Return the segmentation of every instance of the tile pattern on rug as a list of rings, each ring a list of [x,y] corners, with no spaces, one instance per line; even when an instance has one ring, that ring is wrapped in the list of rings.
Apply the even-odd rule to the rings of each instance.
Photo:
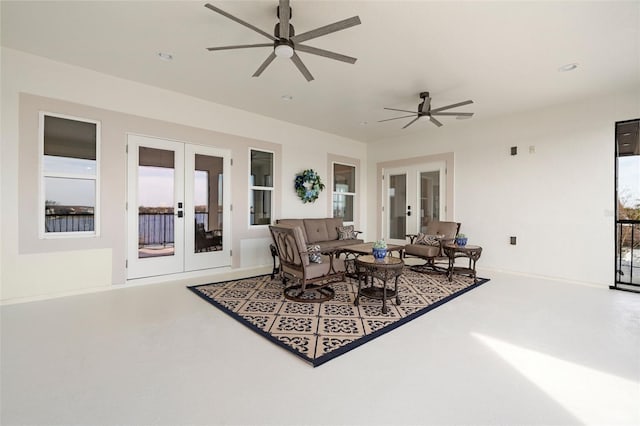
[[[380,301],[361,296],[359,306],[354,305],[357,289],[357,281],[353,280],[331,284],[336,294],[332,300],[322,303],[300,303],[284,299],[283,286],[279,278],[273,280],[267,275],[226,282],[189,287],[192,291],[256,331],[316,366],[321,364],[386,332],[487,281],[481,278],[475,285],[471,278],[455,275],[451,283],[444,276],[417,272],[405,267],[398,283],[398,292],[402,304],[396,306],[395,297],[387,301],[388,313],[382,313]]]

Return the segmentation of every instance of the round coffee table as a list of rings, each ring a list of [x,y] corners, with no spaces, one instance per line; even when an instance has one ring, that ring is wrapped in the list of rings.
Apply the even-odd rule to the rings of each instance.
[[[404,263],[401,259],[388,256],[378,260],[371,255],[364,255],[355,259],[356,272],[358,276],[358,291],[354,303],[355,307],[359,305],[359,300],[361,296],[373,299],[382,300],[382,312],[387,314],[386,300],[395,297],[397,306],[401,304],[398,292],[398,279],[402,272]],[[395,285],[393,289],[387,287],[387,281],[395,277]],[[382,286],[378,286],[374,285],[375,280],[381,281]],[[362,281],[364,280],[366,286],[368,281],[370,286],[362,288]]]
[[[461,246],[454,244],[443,244],[443,251],[449,260],[449,264],[447,272],[448,280],[452,282],[452,277],[454,273],[463,275],[467,275],[477,281],[476,272],[476,261],[480,258],[482,251],[482,247],[475,245],[469,245]],[[468,267],[459,267],[455,266],[455,260],[462,257],[470,259]]]

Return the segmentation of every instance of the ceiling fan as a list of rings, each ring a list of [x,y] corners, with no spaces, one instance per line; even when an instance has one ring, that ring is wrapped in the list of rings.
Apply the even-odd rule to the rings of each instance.
[[[353,64],[358,59],[352,57],[302,44],[301,43],[315,38],[352,27],[361,23],[360,18],[356,16],[327,25],[296,35],[293,26],[290,22],[292,15],[292,10],[289,4],[289,0],[279,0],[276,14],[279,21],[274,27],[274,36],[208,3],[204,6],[264,36],[273,42],[267,43],[214,47],[206,48],[210,51],[263,47],[273,47],[273,51],[260,66],[252,76],[257,78],[276,57],[290,58],[298,69],[308,81],[312,81],[314,78],[304,64],[296,52],[299,51]]]
[[[418,105],[418,111],[411,111],[385,107],[386,110],[405,112],[412,113],[408,115],[377,121],[382,122],[416,116],[415,118],[405,125],[403,129],[408,127],[422,117],[429,117],[430,121],[438,127],[441,127],[443,124],[433,116],[455,116],[456,118],[467,117],[472,117],[474,113],[462,112],[443,112],[443,111],[465,105],[472,104],[472,100],[465,101],[441,107],[433,109],[431,109],[431,99],[428,92],[421,92],[419,96],[423,101]]]

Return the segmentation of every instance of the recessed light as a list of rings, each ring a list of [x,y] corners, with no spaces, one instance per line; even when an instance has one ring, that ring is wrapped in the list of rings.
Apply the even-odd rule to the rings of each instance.
[[[558,71],[561,72],[566,72],[576,70],[579,64],[577,63],[568,63],[570,64],[566,64],[558,68]]]
[[[163,52],[158,52],[157,54],[160,59],[165,61],[169,61],[173,60],[173,55],[169,53]]]
[[[281,98],[283,101],[290,101],[294,98],[292,96],[288,95],[282,95]]]

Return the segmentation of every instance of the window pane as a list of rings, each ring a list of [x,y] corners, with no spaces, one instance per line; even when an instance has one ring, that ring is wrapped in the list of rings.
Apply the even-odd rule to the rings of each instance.
[[[427,224],[434,220],[439,220],[440,202],[440,186],[439,188],[440,175],[440,171],[433,171],[429,172],[420,172],[420,214],[421,232],[425,231]]]
[[[91,123],[75,120],[49,116],[45,116],[44,121],[44,152],[45,156],[56,156],[92,160],[96,160],[97,127],[95,123]]]
[[[271,223],[271,190],[253,190],[252,193],[250,209],[250,225],[267,225]]]
[[[91,179],[45,178],[45,232],[70,232],[95,231],[94,220],[95,199],[96,193],[95,180]]]
[[[143,147],[139,147],[138,188],[138,221],[139,241],[138,258],[165,256],[171,256],[175,255],[174,242],[174,190],[175,184],[174,155],[174,151]]]
[[[267,152],[251,150],[251,179],[250,186],[256,186],[273,187],[273,154]]]
[[[355,193],[355,167],[339,164],[334,164],[334,192],[344,192]]]
[[[389,237],[393,239],[406,239],[406,217],[407,205],[406,201],[407,197],[406,190],[406,183],[407,179],[406,174],[400,174],[398,175],[390,175],[389,180],[389,189],[388,194],[389,198],[388,202],[389,208]]]
[[[195,231],[195,245],[194,249],[196,253],[200,252],[217,251],[223,249],[223,197],[222,190],[223,168],[223,158],[199,154],[195,154],[194,186]]]
[[[43,169],[45,174],[56,173],[60,173],[91,177],[96,177],[96,160],[92,160],[45,155],[43,159]]]
[[[333,194],[333,218],[343,218],[343,222],[354,222],[354,212],[353,203],[354,195]]]

